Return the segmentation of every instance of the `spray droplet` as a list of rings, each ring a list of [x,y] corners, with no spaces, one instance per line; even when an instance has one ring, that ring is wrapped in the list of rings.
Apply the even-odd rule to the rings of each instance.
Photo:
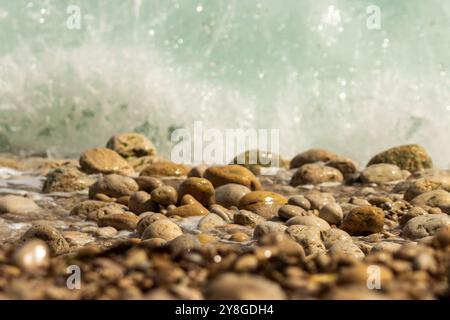
[[[196,11],[199,13],[203,11],[203,6],[202,5],[198,5],[196,8]]]

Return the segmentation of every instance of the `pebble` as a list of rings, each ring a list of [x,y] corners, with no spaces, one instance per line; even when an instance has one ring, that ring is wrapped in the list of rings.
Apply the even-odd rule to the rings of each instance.
[[[310,149],[297,155],[290,161],[290,169],[298,168],[305,164],[308,164],[318,162],[326,162],[339,159],[338,155],[332,152],[326,150],[320,149]]]
[[[128,206],[129,210],[137,215],[138,215],[144,212],[155,212],[159,210],[159,207],[156,202],[153,201],[151,197],[147,192],[143,191],[138,191],[133,193],[132,193],[130,197],[128,202]]]
[[[80,157],[79,161],[82,171],[89,174],[99,173],[108,174],[116,173],[117,174],[129,175],[133,174],[134,170],[126,160],[116,152],[107,148],[94,148],[88,150]]]
[[[169,250],[173,256],[177,256],[183,253],[189,252],[193,249],[198,248],[201,246],[200,242],[194,235],[188,234],[184,234],[175,238],[169,242],[167,244],[167,248],[168,246]]]
[[[265,191],[254,191],[247,194],[239,200],[239,209],[249,210],[267,219],[271,218],[277,215],[278,209],[283,205],[287,203],[287,199],[283,196],[279,194],[273,192]]]
[[[159,179],[155,177],[147,176],[140,176],[135,178],[135,180],[137,183],[140,191],[146,191],[144,192],[150,193],[155,189],[164,185],[164,183]]]
[[[257,225],[256,226],[254,230],[253,237],[255,239],[259,239],[264,236],[271,233],[284,233],[287,228],[286,226],[280,223],[275,222],[271,221],[266,221]]]
[[[215,188],[231,183],[243,185],[247,187],[252,190],[261,190],[261,185],[258,179],[251,171],[244,167],[239,165],[227,165],[225,166],[212,166],[207,169],[204,174],[204,178],[208,179],[212,183]]]
[[[242,232],[236,232],[232,234],[231,233],[230,241],[241,242],[245,242],[249,240],[249,236],[246,234]]]
[[[109,214],[105,215],[98,219],[98,223],[99,227],[113,227],[118,230],[135,230],[137,226],[138,220],[139,222],[139,217],[134,214],[130,212],[124,212],[126,213],[114,214]]]
[[[8,195],[4,196],[0,196],[0,214],[8,213],[17,214],[26,214],[35,213],[40,211],[40,207],[31,199],[24,197],[13,195]]]
[[[126,158],[129,164],[133,167],[136,172],[140,172],[142,171],[149,166],[156,163],[164,162],[168,162],[171,161],[162,156],[158,155],[153,155],[151,156],[147,155],[149,156],[135,157],[130,157]]]
[[[450,191],[450,181],[449,177],[443,176],[445,177],[437,177],[423,178],[413,181],[406,190],[404,196],[404,200],[410,201],[421,194],[434,190],[441,189],[446,191]]]
[[[209,166],[203,165],[199,165],[192,168],[187,175],[187,177],[194,177],[203,178],[204,174],[204,173],[208,167]]]
[[[400,226],[403,227],[407,222],[413,218],[424,215],[428,215],[427,211],[420,207],[416,207],[416,206],[411,208],[405,213],[407,214],[402,215],[399,221]]]
[[[150,239],[146,239],[141,242],[141,246],[151,249],[161,248],[165,246],[167,243],[167,241],[163,239],[159,238],[152,238]]]
[[[318,217],[314,216],[298,216],[290,219],[286,222],[286,226],[299,225],[312,226],[316,227],[320,230],[327,230],[331,228],[329,224],[324,220]]]
[[[142,240],[153,238],[160,238],[169,241],[183,234],[183,233],[179,226],[173,222],[168,219],[160,219],[150,224],[145,230],[142,235]]]
[[[201,231],[207,231],[213,229],[218,226],[226,224],[226,222],[219,216],[213,213],[211,213],[206,215],[199,221],[198,228]]]
[[[20,240],[23,244],[31,239],[39,239],[45,242],[48,246],[52,255],[59,255],[65,253],[69,250],[69,244],[59,231],[55,228],[49,225],[44,224],[40,223],[36,223],[31,226],[22,236]]]
[[[358,170],[358,166],[352,159],[345,157],[340,156],[336,159],[333,159],[324,163],[326,164],[324,165],[338,169],[343,175],[345,177],[347,177],[357,172]]]
[[[403,175],[402,170],[398,166],[391,164],[382,163],[378,164],[374,164],[369,166],[362,171],[360,176],[362,181],[365,183],[370,183],[383,184],[388,183],[394,181],[403,180]]]
[[[202,178],[195,177],[191,177],[184,180],[181,184],[178,189],[178,195],[180,199],[185,195],[188,194],[194,197],[200,203],[205,206],[209,206],[215,202],[214,195],[215,197],[215,190],[212,184],[209,180]]]
[[[433,235],[446,226],[450,225],[450,216],[446,214],[433,214],[431,215],[425,215],[416,217],[411,219],[407,222],[403,228],[402,235],[407,238],[414,239],[418,239]]]
[[[247,150],[234,158],[230,164],[236,164],[244,166],[255,174],[261,174],[262,172],[261,168],[274,167],[281,167],[284,165],[284,161],[280,155],[271,152],[259,150]]]
[[[346,215],[340,228],[346,231],[352,235],[367,235],[373,233],[381,232],[383,230],[384,220],[384,214],[383,210],[377,207],[371,206],[363,206],[354,208]]]
[[[238,206],[241,198],[252,191],[249,188],[240,184],[230,183],[221,186],[215,189],[215,195],[216,203],[228,208],[232,206]]]
[[[286,204],[282,206],[281,206],[278,211],[278,215],[281,219],[288,220],[291,218],[298,216],[304,216],[309,215],[307,211],[301,207],[294,205]]]
[[[312,184],[314,185],[327,182],[343,182],[343,176],[341,172],[337,169],[320,164],[316,163],[302,165],[294,174],[291,179],[290,185],[295,186],[308,184]]]
[[[211,213],[213,213],[217,215],[222,218],[225,222],[230,223],[233,221],[233,217],[234,213],[232,211],[225,208],[218,204],[214,204],[209,207]]]
[[[174,205],[177,203],[178,195],[177,191],[173,187],[169,186],[160,186],[152,191],[151,194],[151,199],[155,202],[160,204],[164,206]]]
[[[126,158],[131,157],[139,157],[149,155],[156,155],[156,150],[154,146],[151,141],[147,139],[144,135],[136,133],[123,133],[112,136],[107,143],[106,147],[113,150],[122,156]]]
[[[26,272],[31,273],[37,273],[48,267],[50,263],[50,251],[47,245],[44,241],[40,240],[29,240],[22,246],[16,249],[14,253],[13,259],[16,265]]]
[[[141,171],[140,176],[146,176],[175,177],[186,176],[190,169],[186,166],[182,164],[178,164],[171,162],[158,162],[152,164],[148,166],[143,170]]]
[[[233,216],[234,223],[245,226],[255,227],[257,225],[266,221],[266,219],[259,215],[250,211],[246,210],[240,210]]]
[[[403,170],[407,170],[411,172],[414,172],[433,167],[432,166],[432,160],[424,148],[420,146],[415,144],[405,145],[395,147],[382,152],[376,155],[369,161],[368,166],[374,164],[383,163],[387,163],[396,165]]]
[[[290,205],[294,205],[302,208],[305,210],[307,210],[311,209],[311,204],[310,202],[305,196],[301,195],[295,195],[290,197],[289,196],[288,203]]]
[[[298,225],[292,225],[286,229],[286,233],[290,236],[301,245],[304,249],[306,254],[308,255],[322,253],[326,253],[325,247],[322,241],[320,229],[316,227],[312,226]]]
[[[321,208],[319,212],[319,217],[321,218],[330,224],[338,225],[342,222],[343,218],[343,211],[341,207],[338,203],[328,203]]]
[[[97,236],[105,238],[110,238],[116,235],[119,232],[113,227],[109,226],[107,227],[101,227],[97,229],[95,233],[96,233]]]
[[[123,196],[129,196],[134,192],[138,191],[139,187],[135,180],[132,178],[116,174],[110,174],[99,178],[89,189],[89,197],[93,200],[96,194],[103,194],[109,197],[115,198],[119,198]]]
[[[96,210],[88,212],[87,216],[86,217],[87,220],[97,221],[104,216],[109,215],[118,214],[122,214],[126,211],[126,207],[122,205],[118,205],[115,203],[105,203],[108,205],[100,207]]]
[[[45,193],[58,192],[73,192],[83,190],[89,188],[95,181],[95,180],[82,172],[75,167],[66,166],[68,167],[60,167],[52,170],[47,174],[46,179],[43,185],[42,191]]]
[[[412,205],[423,207],[424,206],[437,207],[447,214],[450,214],[450,193],[444,190],[433,190],[421,194],[414,198],[411,202]]]
[[[167,216],[192,217],[190,216],[202,216],[206,215],[210,212],[209,211],[199,203],[191,203],[193,204],[188,204],[182,205],[172,210],[167,213]]]
[[[324,244],[326,248],[330,248],[333,245],[338,242],[346,242],[353,243],[352,238],[348,233],[343,230],[335,228],[330,228],[332,229],[324,230],[321,233],[321,237]]]
[[[343,241],[338,241],[333,244],[329,249],[328,252],[332,255],[343,255],[351,257],[357,259],[363,259],[365,256],[361,249],[355,244],[351,242],[345,240]]]
[[[280,286],[276,283],[257,275],[245,274],[226,273],[220,275],[208,283],[205,294],[205,298],[211,300],[284,300],[286,297]]]
[[[164,215],[159,213],[151,213],[151,214],[140,217],[140,218],[137,225],[137,231],[139,235],[142,235],[145,230],[149,225],[158,220],[162,219],[166,219],[168,218]]]
[[[335,201],[335,199],[332,194],[328,193],[323,193],[319,191],[315,190],[312,190],[305,194],[305,198],[309,201],[311,205],[311,209],[315,209],[319,210],[324,206],[327,204],[336,202]]]

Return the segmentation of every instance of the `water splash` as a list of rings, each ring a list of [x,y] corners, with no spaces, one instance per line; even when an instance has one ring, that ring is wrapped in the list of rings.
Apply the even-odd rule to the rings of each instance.
[[[445,40],[450,28],[450,3],[436,0],[428,1],[411,0],[406,3],[378,1],[382,17],[380,30],[371,30],[366,27],[368,1],[221,1],[186,0],[182,1],[77,1],[82,13],[81,30],[68,30],[65,26],[67,1],[13,1],[0,0],[0,145],[2,149],[36,151],[72,155],[88,147],[104,144],[113,132],[133,130],[147,134],[166,155],[170,148],[169,133],[177,127],[192,127],[194,120],[202,120],[211,128],[279,128],[281,138],[281,152],[288,157],[309,147],[323,147],[351,156],[362,163],[379,150],[398,144],[415,142],[425,145],[439,166],[449,166],[450,148],[445,148],[450,132],[450,89],[448,55],[450,44]]]

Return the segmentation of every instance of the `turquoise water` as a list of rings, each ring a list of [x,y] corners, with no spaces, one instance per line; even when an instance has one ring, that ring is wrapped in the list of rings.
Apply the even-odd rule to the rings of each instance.
[[[441,0],[375,1],[221,0],[80,1],[20,1],[0,0],[0,151],[46,152],[53,155],[73,155],[88,147],[105,144],[112,133],[132,130],[144,133],[154,141],[162,153],[170,154],[170,132],[179,127],[190,128],[195,120],[202,120],[206,128],[257,128],[280,129],[281,153],[288,157],[309,147],[324,147],[347,155],[363,163],[374,153],[393,145],[416,142],[427,148],[438,166],[447,167],[450,163],[450,92],[449,67],[450,37],[450,2]],[[69,29],[66,23],[71,14],[66,12],[68,5],[78,5],[81,13],[81,29]],[[367,28],[367,7],[374,3],[380,8],[380,29]]]

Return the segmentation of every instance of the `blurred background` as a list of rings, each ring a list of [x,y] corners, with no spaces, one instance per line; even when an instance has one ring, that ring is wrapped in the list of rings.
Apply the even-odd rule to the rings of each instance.
[[[398,144],[419,143],[426,147],[438,166],[447,168],[450,163],[450,61],[450,1],[434,0],[383,1],[347,0],[258,0],[129,0],[44,0],[40,1],[0,0],[0,152],[45,154],[57,156],[72,156],[89,147],[103,145],[112,134],[124,131],[135,131],[148,135],[163,154],[170,154],[170,133],[177,128],[192,128],[194,120],[201,120],[206,128],[257,128],[280,129],[280,151],[286,158],[311,147],[321,147],[349,156],[363,164],[375,153]],[[380,29],[367,28],[371,14],[366,11],[371,4],[380,7]],[[73,11],[67,11],[70,5],[80,9],[80,29],[68,28],[67,21],[73,17]]]

